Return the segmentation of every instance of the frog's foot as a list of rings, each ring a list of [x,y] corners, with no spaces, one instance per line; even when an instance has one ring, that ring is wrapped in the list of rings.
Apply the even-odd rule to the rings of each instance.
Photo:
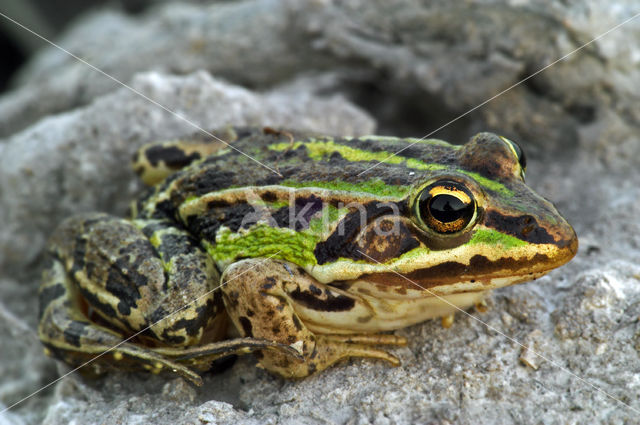
[[[262,350],[259,356],[261,366],[273,373],[289,378],[300,378],[325,369],[340,360],[351,357],[375,358],[385,360],[396,367],[400,361],[388,352],[372,347],[372,345],[406,345],[406,339],[394,335],[370,334],[314,334],[305,324],[307,319],[297,312],[307,309],[324,316],[337,315],[346,322],[371,313],[365,302],[352,295],[319,283],[298,267],[277,260],[247,259],[234,264],[224,271],[222,287],[226,309],[234,324],[243,335],[256,338],[262,338],[291,346],[297,350],[303,358],[302,362],[287,354]],[[350,331],[346,328],[335,330],[339,332]]]
[[[359,335],[316,335],[316,350],[317,354],[312,361],[316,366],[316,369],[321,370],[344,358],[353,357],[372,358],[384,360],[396,367],[401,365],[400,360],[386,351],[374,348],[373,345],[407,346],[407,342],[406,338],[400,336],[385,334],[361,334]]]
[[[484,313],[489,310],[488,303],[487,305],[486,300],[483,299],[483,300],[475,304],[475,309],[480,313]]]
[[[384,350],[373,347],[372,345],[386,345],[405,346],[407,342],[405,338],[392,335],[382,334],[340,335],[326,335],[320,334],[315,336],[312,352],[302,353],[303,361],[292,361],[290,357],[277,353],[260,353],[260,366],[285,378],[302,378],[325,369],[341,360],[349,358],[367,358],[383,360],[395,367],[400,366],[401,362],[397,357]],[[298,348],[303,347],[303,342],[299,341],[291,345]]]
[[[455,313],[451,313],[446,315],[441,318],[441,323],[442,327],[446,329],[450,328],[453,324],[455,319]]]

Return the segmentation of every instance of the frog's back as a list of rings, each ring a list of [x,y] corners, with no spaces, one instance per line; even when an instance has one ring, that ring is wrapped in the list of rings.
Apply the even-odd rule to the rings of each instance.
[[[159,206],[160,211],[179,207],[186,200],[234,188],[257,188],[276,185],[288,187],[313,187],[380,196],[391,196],[402,197],[411,185],[424,178],[425,173],[443,169],[455,163],[458,147],[439,140],[402,139],[392,137],[366,136],[359,138],[339,138],[311,135],[307,133],[279,132],[267,129],[234,129],[230,147],[225,148],[169,176],[145,202]],[[374,164],[376,169],[367,172]],[[400,155],[393,155],[400,150]]]

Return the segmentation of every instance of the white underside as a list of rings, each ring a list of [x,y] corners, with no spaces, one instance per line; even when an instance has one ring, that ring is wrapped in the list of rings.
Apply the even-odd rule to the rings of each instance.
[[[355,305],[346,311],[325,311],[311,309],[294,302],[295,311],[310,330],[315,333],[343,334],[348,333],[365,333],[395,330],[431,319],[446,316],[464,310],[483,301],[490,290],[533,279],[546,274],[542,272],[524,276],[513,276],[506,278],[495,278],[483,283],[475,282],[465,282],[437,287],[426,290],[416,285],[415,289],[408,288],[403,293],[393,290],[385,291],[377,290],[375,285],[359,279],[353,282],[348,291],[342,291],[332,288],[333,292],[338,292],[356,299]]]
[[[364,295],[360,296],[362,302],[357,304],[353,309],[345,312],[322,312],[296,307],[296,311],[307,327],[314,333],[341,333],[378,332],[398,329],[430,319],[444,316],[454,313],[460,309],[464,310],[482,301],[486,295],[486,291],[455,294],[437,297],[430,296],[421,298],[405,299],[385,299]]]

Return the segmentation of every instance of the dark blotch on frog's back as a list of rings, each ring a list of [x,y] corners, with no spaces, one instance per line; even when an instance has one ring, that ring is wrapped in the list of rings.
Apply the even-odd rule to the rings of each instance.
[[[213,192],[230,187],[233,181],[233,178],[237,173],[229,171],[224,171],[217,167],[206,167],[201,172],[194,176],[193,181],[193,191],[195,195],[200,196],[208,193]]]
[[[309,222],[314,214],[322,211],[323,207],[323,203],[322,199],[312,194],[310,197],[302,197],[296,198],[293,207],[285,206],[275,211],[271,215],[271,217],[280,228],[290,228],[297,231],[303,230],[309,228]],[[291,219],[292,217],[295,221],[292,226]]]
[[[169,146],[165,147],[160,145],[149,147],[145,152],[145,155],[153,167],[156,166],[163,160],[167,167],[175,170],[183,168],[201,157],[198,152],[193,152],[187,156],[184,151],[174,146]]]
[[[80,293],[85,300],[94,308],[102,313],[106,317],[117,318],[116,310],[110,305],[101,301],[94,293],[86,291],[82,287],[78,287]]]
[[[205,214],[187,216],[185,225],[190,233],[198,236],[212,242],[215,241],[216,234],[218,230],[223,224],[233,232],[238,231],[244,223],[249,224],[249,215],[256,212],[255,208],[251,205],[242,203],[238,204],[229,204],[222,202],[215,201]]]
[[[160,338],[156,337],[158,336],[149,335],[151,338],[156,339],[160,339],[164,342],[177,345],[183,344],[186,338],[184,336],[178,335],[172,335],[170,334],[168,329],[164,329]],[[143,332],[144,335],[148,332]]]
[[[165,200],[156,204],[153,214],[148,218],[158,219],[163,220],[161,219],[171,218],[175,216],[175,211],[176,211],[174,202],[169,200]]]
[[[278,200],[278,198],[277,194],[273,192],[268,191],[263,193],[262,192],[261,198],[263,201],[268,202],[274,202]]]
[[[157,251],[161,254],[165,262],[169,262],[171,259],[181,255],[190,255],[195,251],[199,250],[199,242],[193,237],[183,234],[165,234],[161,236],[161,242],[159,247],[157,247]]]
[[[73,260],[69,273],[72,276],[76,273],[83,270],[85,268],[86,254],[87,243],[87,239],[79,235],[75,237],[75,242],[73,246],[72,254]]]

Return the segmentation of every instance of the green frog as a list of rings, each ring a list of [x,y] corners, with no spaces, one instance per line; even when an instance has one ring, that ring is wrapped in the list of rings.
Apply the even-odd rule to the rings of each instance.
[[[377,136],[342,138],[268,128],[231,128],[215,133],[229,145],[223,148],[199,136],[147,145],[134,154],[134,169],[150,187],[133,205],[130,220],[96,212],[64,220],[48,243],[49,260],[40,292],[39,335],[49,355],[98,374],[111,368],[176,373],[196,384],[216,360],[234,354],[255,353],[260,367],[285,378],[301,378],[325,369],[343,358],[378,358],[399,366],[399,360],[381,346],[402,346],[408,341],[389,332],[439,316],[448,325],[456,310],[482,305],[489,290],[534,279],[569,261],[577,253],[577,234],[551,203],[532,191],[524,182],[526,160],[522,149],[512,140],[490,133],[479,133],[462,146],[441,141]]]

